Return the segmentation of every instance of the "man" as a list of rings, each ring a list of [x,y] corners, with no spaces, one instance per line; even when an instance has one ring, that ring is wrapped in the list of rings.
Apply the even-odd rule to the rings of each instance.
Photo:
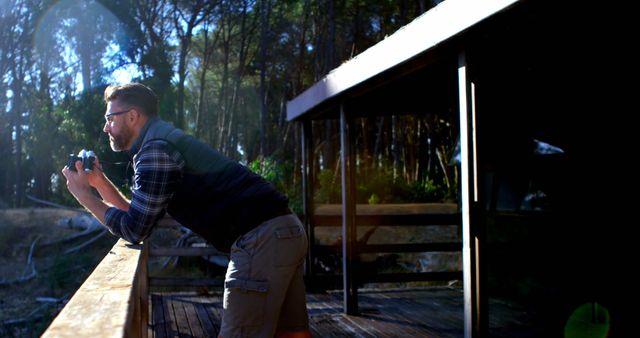
[[[224,308],[220,337],[310,337],[302,272],[302,265],[308,244],[302,223],[288,210],[288,200],[269,183],[246,168],[158,118],[158,98],[152,90],[140,83],[107,87],[104,96],[107,106],[103,131],[109,135],[111,148],[115,151],[128,151],[133,159],[134,176],[131,201],[127,200],[101,171],[99,161],[95,163],[96,170],[84,172],[80,161],[76,162],[76,172],[66,167],[61,171],[67,180],[67,187],[76,199],[115,235],[134,243],[144,240],[149,235],[157,221],[167,213],[183,225],[204,237],[218,249],[230,252],[230,262],[225,279]],[[92,191],[93,186],[103,199],[98,198]]]

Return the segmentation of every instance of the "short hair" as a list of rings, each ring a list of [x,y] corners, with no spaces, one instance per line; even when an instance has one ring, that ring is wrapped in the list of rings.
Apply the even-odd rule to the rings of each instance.
[[[139,83],[128,83],[128,84],[108,86],[105,90],[104,95],[105,104],[111,101],[118,101],[118,102],[126,105],[133,106],[140,109],[142,114],[151,117],[157,116],[159,108],[159,100],[156,94],[148,87]]]

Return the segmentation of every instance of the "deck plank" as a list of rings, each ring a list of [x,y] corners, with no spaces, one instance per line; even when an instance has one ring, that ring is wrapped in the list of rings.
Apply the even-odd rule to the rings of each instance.
[[[175,320],[177,325],[179,336],[194,336],[192,332],[184,309],[184,305],[177,296],[173,295],[171,302],[175,317]]]
[[[195,301],[188,299],[183,299],[182,302],[183,306],[186,316],[191,332],[194,337],[207,337],[208,333],[209,332],[205,333],[204,325],[200,322],[199,317],[196,310]]]
[[[171,295],[162,297],[162,303],[161,303],[163,310],[165,322],[166,337],[174,337],[179,336],[179,332],[177,327],[176,320],[171,301]]]
[[[162,303],[162,296],[157,294],[152,294],[150,298],[151,298],[150,307],[151,314],[149,318],[151,319],[151,324],[148,337],[159,338],[163,338],[167,337],[167,333],[165,329],[166,323]],[[157,304],[159,306],[153,306]]]
[[[308,294],[307,299],[311,333],[313,337],[447,337],[462,337],[464,328],[463,311],[463,292],[461,288],[438,287],[427,287],[411,289],[377,290],[369,289],[359,291],[359,302],[360,314],[356,316],[347,315],[342,312],[342,293],[338,291]],[[191,292],[169,293],[159,293],[153,292],[151,296],[152,304],[151,328],[154,332],[152,337],[187,335],[194,337],[216,337],[219,330],[222,313],[222,292],[218,292],[201,295]],[[499,304],[494,304],[494,310],[501,315],[497,318],[492,318],[491,326],[503,332],[517,332],[523,319],[518,312]]]
[[[194,302],[194,306],[198,319],[202,326],[203,332],[205,337],[217,337],[217,332],[218,334],[220,328],[217,322],[213,322],[209,316],[206,309],[207,303],[202,303]]]
[[[217,329],[218,333],[221,329],[222,311],[222,306],[223,296],[221,292],[219,295],[210,296],[206,297],[209,302],[205,307],[205,309],[210,319]]]
[[[411,331],[416,335],[432,335],[436,334],[440,337],[456,337],[460,335],[463,324],[462,291],[452,293],[446,289],[440,289],[437,293],[429,292],[418,294],[411,292],[390,295],[383,293],[377,294],[382,302],[388,301],[394,304],[393,308],[386,312],[394,315],[394,320],[401,321],[406,321],[406,318],[410,316],[425,317],[429,316],[434,317],[434,320],[424,321],[422,324],[406,323],[407,330]],[[441,303],[443,299],[457,300],[447,304]]]

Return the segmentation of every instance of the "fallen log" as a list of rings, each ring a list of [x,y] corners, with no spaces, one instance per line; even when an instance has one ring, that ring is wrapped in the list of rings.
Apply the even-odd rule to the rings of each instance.
[[[35,278],[38,274],[36,269],[35,264],[32,258],[33,258],[34,249],[37,242],[41,236],[37,236],[32,242],[29,253],[27,259],[27,263],[25,269],[22,276],[18,278],[12,279],[0,279],[0,286],[5,285],[10,285],[25,282]]]

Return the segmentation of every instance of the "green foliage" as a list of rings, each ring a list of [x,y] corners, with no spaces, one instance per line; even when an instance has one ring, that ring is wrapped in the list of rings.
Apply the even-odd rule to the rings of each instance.
[[[256,173],[275,185],[282,174],[282,170],[278,166],[271,158],[267,158],[262,160],[260,159],[255,160],[249,164],[249,169],[255,173]]]
[[[99,139],[100,135],[103,134],[102,129],[104,125],[104,119],[105,105],[102,94],[105,87],[100,87],[89,92],[85,92],[76,100],[68,102],[68,105],[58,112],[62,118],[62,123],[60,128],[65,137],[65,143],[69,145],[82,144],[84,148],[88,149],[101,150],[108,148],[108,144],[106,144]]]
[[[380,168],[361,168],[356,178],[357,187],[356,190],[356,199],[357,203],[377,204],[396,203],[427,202],[441,202],[445,200],[455,200],[456,195],[454,190],[448,190],[443,182],[437,183],[430,179],[429,180],[409,182],[402,178],[398,177],[394,179],[394,175],[392,169],[388,167],[382,167]],[[333,171],[329,170],[321,170],[318,176],[317,185],[314,196],[316,203],[340,203],[341,199],[341,186],[340,177],[334,175]]]
[[[380,198],[377,194],[373,193],[369,198],[367,202],[372,205],[376,204],[380,204]]]
[[[293,173],[293,166],[290,162],[283,160],[277,160],[273,157],[268,157],[263,159],[257,159],[248,164],[248,168],[255,173],[261,176],[272,184],[281,192],[288,196],[289,200],[289,205],[292,210],[297,213],[302,213],[302,204],[301,193],[298,186],[292,181]]]
[[[422,182],[415,182],[409,185],[409,192],[413,201],[430,202],[442,201],[447,195],[446,187],[441,184],[436,184],[431,180],[429,179]]]
[[[332,170],[323,169],[319,172],[317,176],[318,178],[317,187],[315,190],[315,194],[314,198],[317,203],[341,203],[341,180],[340,176],[336,176]]]

